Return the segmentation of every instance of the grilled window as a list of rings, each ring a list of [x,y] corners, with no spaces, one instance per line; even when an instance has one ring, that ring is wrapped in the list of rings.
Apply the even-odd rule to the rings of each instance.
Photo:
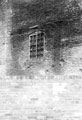
[[[43,57],[44,51],[44,43],[45,37],[44,32],[36,32],[35,34],[31,34],[30,37],[30,58],[36,58]]]

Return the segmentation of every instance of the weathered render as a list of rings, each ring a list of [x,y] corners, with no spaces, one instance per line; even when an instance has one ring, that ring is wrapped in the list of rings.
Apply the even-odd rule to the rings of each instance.
[[[9,3],[5,3],[7,2],[4,0],[0,0],[0,77],[5,77],[5,76],[7,72],[7,63],[9,67],[10,59],[8,59],[12,56],[8,54],[10,53],[10,49],[9,51],[10,44],[9,46],[10,36],[10,32],[9,31],[11,30],[11,26],[10,13]]]
[[[73,55],[77,53],[75,53],[75,49],[79,49],[77,51],[80,52],[82,39],[81,35],[82,31],[81,18],[81,11],[80,7],[76,1],[71,2],[71,3],[63,1],[59,2],[54,0],[50,1],[50,0],[45,1],[35,0],[37,1],[22,2],[18,2],[12,1],[12,15],[11,19],[12,23],[11,38],[11,51],[12,59],[10,71],[8,71],[8,74],[13,75],[25,75],[31,77],[43,75],[58,75],[67,74],[69,73],[65,70],[69,71],[76,66],[77,65],[72,65]],[[29,51],[30,51],[29,40],[29,32],[32,31],[30,28],[37,25],[38,26],[37,29],[37,31],[42,30],[44,30],[45,34],[45,35],[44,56],[40,59],[36,59],[34,60],[29,57],[30,56]],[[81,73],[81,68],[79,68],[78,69]]]

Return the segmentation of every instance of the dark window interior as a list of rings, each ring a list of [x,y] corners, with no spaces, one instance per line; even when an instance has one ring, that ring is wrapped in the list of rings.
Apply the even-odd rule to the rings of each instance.
[[[36,58],[43,57],[44,47],[44,37],[45,37],[43,32],[39,32],[41,33],[35,33],[37,34],[30,35],[30,58]]]

